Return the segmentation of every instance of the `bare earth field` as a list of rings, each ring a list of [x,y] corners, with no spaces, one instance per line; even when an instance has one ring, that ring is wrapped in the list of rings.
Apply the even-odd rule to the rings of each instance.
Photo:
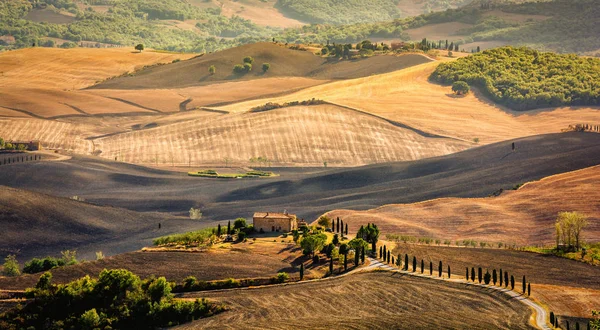
[[[247,290],[240,290],[182,294],[183,298],[201,297],[225,303],[231,309],[223,313],[177,327],[177,329],[221,329],[225,323],[231,329],[276,329],[293,327],[300,329],[328,329],[342,326],[354,329],[429,329],[433,327],[440,329],[474,328],[481,329],[533,329],[528,323],[532,312],[517,300],[509,299],[497,293],[458,284],[445,283],[384,272],[373,272],[342,277],[329,280]]]
[[[386,205],[367,211],[336,210],[328,213],[330,217],[341,217],[349,226],[349,231],[354,232],[366,222],[376,222],[383,232],[452,240],[473,239],[477,241],[523,245],[544,244],[552,244],[554,237],[554,222],[559,211],[577,211],[588,215],[590,225],[586,230],[584,239],[589,242],[600,241],[600,206],[596,201],[600,200],[600,193],[596,188],[600,183],[600,167],[595,167],[556,175],[526,184],[517,191],[508,190],[498,197],[464,199],[460,198],[446,198],[409,204]]]
[[[532,296],[545,304],[559,316],[586,318],[591,317],[591,310],[596,308],[600,302],[600,267],[562,258],[540,254],[502,249],[494,249],[443,247],[398,243],[398,246],[394,249],[393,254],[409,254],[410,259],[414,256],[427,262],[432,260],[435,266],[440,260],[445,264],[449,264],[457,276],[464,276],[466,267],[472,267],[492,270],[501,268],[515,276],[517,291],[520,286],[522,276],[525,275],[532,284]]]

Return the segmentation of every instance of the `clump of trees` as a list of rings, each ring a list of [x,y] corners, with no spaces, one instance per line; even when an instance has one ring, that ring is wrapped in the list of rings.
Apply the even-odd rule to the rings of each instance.
[[[2,274],[5,276],[11,277],[18,276],[21,274],[20,267],[15,255],[8,255],[5,259],[3,266]]]
[[[221,312],[223,308],[205,300],[187,301],[173,300],[171,293],[172,285],[163,277],[142,280],[128,270],[119,269],[117,270],[103,270],[95,280],[87,276],[64,285],[56,285],[52,283],[52,275],[48,272],[43,274],[35,287],[27,290],[26,297],[34,299],[22,308],[11,311],[0,316],[0,328],[7,329],[17,328],[21,329],[30,328],[40,329],[53,328],[102,329],[151,329],[177,325]]]
[[[243,63],[241,64],[236,64],[233,69],[234,74],[244,74],[248,73],[252,71],[252,65],[254,61],[253,57],[248,56],[243,59]]]
[[[50,270],[54,268],[63,266],[76,264],[78,263],[76,251],[65,250],[61,252],[62,256],[61,258],[47,257],[42,259],[34,258],[28,262],[25,263],[23,270],[24,273],[32,274]]]
[[[587,217],[581,213],[575,212],[559,212],[555,225],[556,248],[558,252],[561,249],[569,251],[579,251],[581,244],[581,234],[583,230],[588,224]]]
[[[600,105],[600,89],[598,85],[600,78],[600,59],[579,57],[575,55],[561,55],[553,53],[545,53],[525,47],[516,48],[512,47],[502,47],[479,53],[450,62],[440,64],[430,77],[434,81],[447,84],[459,82],[465,82],[479,87],[494,101],[517,110],[526,110],[538,108],[572,105]]]
[[[470,88],[468,84],[466,82],[462,81],[457,81],[452,84],[452,91],[458,95],[468,94],[470,90]]]
[[[374,253],[376,250],[376,246],[379,238],[380,232],[376,224],[370,223],[365,227],[366,226],[361,226],[357,232],[356,238],[360,238],[367,242],[371,244],[371,251]]]

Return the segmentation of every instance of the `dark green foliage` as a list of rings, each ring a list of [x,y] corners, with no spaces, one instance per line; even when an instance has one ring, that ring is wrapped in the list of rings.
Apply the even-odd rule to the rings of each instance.
[[[42,259],[35,258],[24,264],[23,273],[33,274],[49,270],[58,267],[63,266],[66,264],[64,260],[60,258],[47,257]]]
[[[478,282],[480,283],[482,282],[483,272],[482,274],[482,269],[480,266],[478,269]]]
[[[231,233],[231,221],[228,221],[227,230],[227,235],[230,235]]]
[[[384,244],[383,249],[383,259],[385,260],[387,257],[387,248]]]
[[[339,234],[340,228],[340,219],[341,218],[337,217],[336,232],[338,232]]]
[[[51,277],[46,274],[42,275],[36,288],[27,290],[27,296],[34,299],[21,309],[17,309],[3,315],[1,320],[15,328],[53,329],[58,328],[84,328],[89,325],[93,328],[134,329],[149,329],[160,328],[184,323],[219,312],[223,309],[203,300],[192,302],[172,300],[171,285],[164,277],[143,280],[126,270],[103,270],[96,281],[88,276],[64,285],[53,285],[50,281]]]
[[[217,231],[217,236],[221,236],[221,226],[222,225],[218,224]]]
[[[442,265],[442,261],[439,261],[439,265],[438,270],[439,274],[437,275],[440,277],[442,277],[442,271],[443,273]]]
[[[358,249],[356,251],[355,249],[354,258],[354,263],[356,267],[359,265],[360,255],[360,251],[362,250]]]
[[[447,273],[449,280],[451,277],[451,270],[449,264],[447,267]]]
[[[142,52],[144,50],[144,46],[143,44],[139,44],[135,46],[135,50],[140,51],[138,52]]]
[[[466,279],[468,282],[469,278],[469,269],[470,268],[466,267]]]
[[[348,225],[346,222],[345,227],[345,234],[347,237],[348,233]]]
[[[498,276],[496,269],[494,269],[492,275],[492,281],[495,286],[497,282],[498,281],[498,277],[497,274]]]
[[[475,282],[475,269],[474,266],[471,270],[471,281]]]
[[[461,95],[469,93],[470,89],[469,85],[466,82],[462,81],[455,81],[452,85],[452,91],[459,95]]]
[[[488,286],[491,281],[491,277],[492,277],[490,273],[486,269],[486,272],[484,276],[484,283]]]
[[[430,264],[430,268],[429,266],[430,272],[430,276],[432,276],[433,272],[433,265],[431,261]]]
[[[550,324],[554,325],[555,317],[554,312],[550,312]]]
[[[279,9],[291,16],[310,23],[314,23],[345,24],[363,22],[374,22],[388,20],[399,17],[400,13],[394,0],[341,0],[333,1],[311,0],[279,0],[278,5]]]
[[[505,287],[507,287],[509,285],[509,281],[508,272],[506,272],[504,273],[504,277]]]
[[[391,264],[394,265],[395,265],[395,260],[394,256],[390,257],[393,258],[391,260]]]
[[[361,263],[364,263],[365,261],[366,247],[363,246],[361,252]]]
[[[499,274],[499,285],[500,287],[503,286],[503,273],[502,269],[500,269]]]
[[[408,270],[409,259],[408,254],[405,254],[404,270]]]
[[[339,245],[340,241],[339,239],[339,235],[338,234],[334,234],[332,241],[332,244],[337,245],[335,246]],[[381,256],[381,251],[380,254]]]
[[[247,226],[246,219],[242,218],[237,218],[234,222],[234,230],[237,229],[245,228]]]
[[[383,254],[382,250],[383,252],[383,248],[384,247],[380,246],[379,251],[379,258],[382,259]]]
[[[421,270],[422,275],[424,272],[424,261],[422,258],[421,263],[421,268],[420,266]]]
[[[512,275],[511,274],[510,280],[511,290],[514,290],[515,282],[514,276]]]
[[[270,64],[268,63],[263,63],[262,65],[262,69],[263,73],[266,73],[270,68]]]
[[[327,239],[326,235],[322,233],[314,234],[305,236],[300,243],[301,248],[303,249],[303,254],[308,255],[315,256],[315,252],[322,250],[324,246]],[[344,243],[340,248],[340,253],[347,253],[347,247]],[[344,252],[342,252],[342,247],[344,248]]]
[[[413,260],[412,271],[415,272],[416,270],[417,264],[417,260],[415,256],[413,256]]]
[[[531,294],[531,285],[532,284],[528,283],[527,288],[527,293],[529,297]]]
[[[555,107],[569,105],[600,105],[600,59],[578,57],[574,55],[560,55],[552,53],[543,53],[527,48],[502,47],[486,51],[451,62],[440,64],[431,76],[433,80],[443,83],[452,83],[458,81],[465,81],[480,88],[493,100],[517,110],[524,110],[547,107]]]
[[[391,258],[390,260],[391,254],[389,250],[387,253],[387,262],[389,265]]]
[[[523,294],[525,294],[527,286],[526,279],[526,278],[527,277],[523,276],[522,283],[522,290]]]

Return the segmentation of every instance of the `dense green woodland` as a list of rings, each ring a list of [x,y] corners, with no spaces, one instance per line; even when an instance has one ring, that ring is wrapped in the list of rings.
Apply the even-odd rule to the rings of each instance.
[[[229,18],[222,16],[219,9],[201,9],[181,0],[76,0],[85,5],[78,7],[75,0],[1,0],[0,5],[0,35],[13,35],[16,39],[16,45],[9,46],[0,44],[0,50],[4,47],[18,48],[44,44],[43,39],[49,37],[65,39],[73,42],[88,41],[129,46],[142,43],[147,47],[174,51],[207,52],[274,38],[281,42],[294,43],[353,43],[368,39],[384,38],[388,39],[409,40],[406,30],[432,24],[451,22],[467,23],[472,25],[458,33],[462,36],[449,41],[460,45],[477,41],[501,40],[514,45],[525,45],[540,50],[583,53],[600,49],[600,7],[597,0],[562,0],[501,4],[490,7],[473,4],[466,7],[401,19],[389,20],[398,16],[396,4],[397,0],[380,0],[376,1],[354,0],[317,1],[313,0],[279,0],[278,5],[283,12],[295,11],[296,15],[306,15],[308,21],[334,23],[345,22],[350,24],[312,24],[297,28],[280,29],[260,27],[250,21],[236,16]],[[57,11],[66,10],[76,15],[74,22],[66,24],[36,23],[25,18],[34,8]],[[533,19],[517,22],[489,15],[490,10],[548,16],[548,20]],[[190,31],[169,26],[168,20],[196,19],[198,31]],[[460,0],[426,0],[424,4],[443,8],[464,3]],[[111,6],[107,13],[94,12],[93,5]]]
[[[97,279],[93,279],[88,276],[64,285],[56,285],[51,283],[52,273],[46,273],[41,276],[35,288],[29,289],[26,294],[30,298],[36,298],[23,306],[0,316],[0,329],[157,329],[184,323],[220,312],[223,308],[202,299],[194,302],[173,300],[171,293],[172,285],[163,277],[143,280],[127,270],[103,270]]]
[[[442,63],[431,76],[432,80],[447,84],[459,81],[463,81],[480,88],[492,99],[515,110],[525,110],[537,108],[571,105],[600,105],[600,59],[579,57],[575,55],[560,55],[552,53],[545,53],[527,48],[504,47],[482,52],[447,63]]]
[[[389,20],[400,17],[400,11],[397,6],[399,0],[341,0],[333,1],[311,0],[279,0],[276,5],[281,11],[289,16],[311,23],[345,24],[382,21]]]

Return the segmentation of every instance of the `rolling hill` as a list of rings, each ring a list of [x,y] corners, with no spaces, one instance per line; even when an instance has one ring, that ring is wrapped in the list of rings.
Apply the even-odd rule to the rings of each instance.
[[[485,242],[524,245],[551,243],[555,234],[554,224],[558,213],[565,211],[577,211],[589,216],[589,226],[585,232],[585,241],[593,243],[600,239],[600,207],[592,201],[600,198],[595,187],[600,181],[600,167],[597,166],[576,171],[552,176],[528,183],[516,190],[506,190],[499,197],[477,198],[444,198],[410,204],[402,204],[384,205],[368,211],[335,210],[326,214],[331,217],[341,217],[349,226],[349,231],[355,231],[366,222],[375,222],[385,234],[393,233],[421,237],[430,237],[453,241],[468,239]]]
[[[316,56],[307,51],[292,50],[280,44],[262,42],[242,46],[206,55],[192,60],[176,63],[168,66],[151,68],[140,72],[130,77],[123,77],[105,81],[93,87],[107,89],[141,89],[164,88],[178,88],[212,84],[216,82],[248,80],[266,77],[306,77],[318,79],[348,79],[395,71],[430,61],[427,57],[416,55],[392,56],[377,56],[361,60],[347,61],[330,60]],[[234,74],[232,70],[235,64],[241,64],[246,56],[250,56],[254,59],[253,70],[247,74]],[[272,66],[266,74],[261,71],[261,63],[268,63]],[[210,75],[208,70],[211,65],[215,65],[216,71],[215,75]]]
[[[74,249],[79,250],[81,256],[90,257],[97,250],[109,255],[140,248],[149,244],[154,237],[203,225],[161,213],[140,213],[118,208],[95,205],[66,198],[62,198],[3,186],[0,190],[0,223],[3,229],[0,244],[0,250],[5,254],[16,253],[21,258],[59,254],[60,250]],[[164,224],[164,230],[158,231],[157,227],[159,222]]]

